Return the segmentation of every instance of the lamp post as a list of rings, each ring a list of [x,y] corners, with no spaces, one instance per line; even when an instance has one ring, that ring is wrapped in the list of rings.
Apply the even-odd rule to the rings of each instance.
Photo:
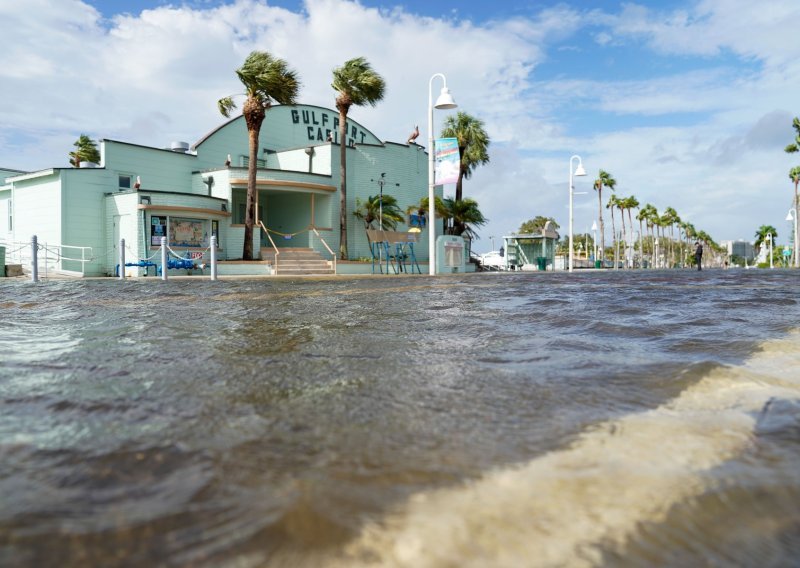
[[[773,269],[773,251],[772,249],[773,245],[772,243],[773,237],[771,233],[767,233],[766,238],[767,236],[769,247],[769,261],[770,269]]]
[[[593,241],[594,259],[596,265],[597,259],[597,225],[596,221],[593,221],[593,224],[591,229],[593,233]]]
[[[435,196],[433,130],[433,109],[452,109],[458,107],[455,102],[446,85],[446,76],[440,73],[436,73],[429,79],[428,132],[429,135],[428,140],[428,179],[429,187],[428,195],[429,199],[428,208],[429,254],[429,275],[436,275],[435,254],[436,239],[435,220]],[[435,104],[433,104],[432,93],[432,84],[435,77],[440,77],[443,82],[443,86]]]
[[[793,265],[796,269],[798,266],[798,230],[797,217],[796,212],[794,207],[787,213],[786,221],[793,221],[793,237]]]
[[[582,165],[582,160],[579,155],[574,155],[570,158],[569,169],[569,258],[568,269],[570,273],[573,272],[573,260],[574,258],[573,243],[573,176],[586,176],[586,173]],[[577,157],[578,163],[577,168],[573,171],[572,163]]]
[[[387,183],[385,179],[386,174],[385,172],[380,174],[380,179],[376,181],[379,185],[380,190],[379,199],[379,226],[380,230],[383,230],[382,221],[382,205],[383,189],[385,184]],[[395,186],[399,187],[400,183],[394,183]],[[377,180],[370,180],[374,182]]]

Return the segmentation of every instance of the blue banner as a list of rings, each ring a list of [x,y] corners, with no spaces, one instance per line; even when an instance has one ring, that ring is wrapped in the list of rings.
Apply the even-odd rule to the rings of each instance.
[[[458,145],[458,140],[455,138],[441,138],[434,141],[435,183],[438,185],[449,183],[456,183],[458,180],[460,165],[460,155]]]

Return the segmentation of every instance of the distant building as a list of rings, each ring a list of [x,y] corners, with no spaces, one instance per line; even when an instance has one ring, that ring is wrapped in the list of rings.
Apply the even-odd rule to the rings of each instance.
[[[748,261],[751,261],[755,259],[755,250],[754,245],[750,242],[739,239],[741,240],[721,241],[722,246],[726,247],[729,256],[737,256],[743,258]]]

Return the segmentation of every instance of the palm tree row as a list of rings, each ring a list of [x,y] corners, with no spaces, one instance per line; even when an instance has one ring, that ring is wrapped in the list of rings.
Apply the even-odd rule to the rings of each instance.
[[[692,224],[682,220],[674,208],[668,206],[661,215],[652,204],[641,205],[635,196],[625,197],[612,193],[607,202],[605,208],[610,210],[612,226],[612,247],[613,265],[616,270],[620,265],[620,244],[624,244],[625,249],[622,255],[622,265],[627,268],[632,268],[636,265],[634,235],[633,211],[639,209],[636,218],[639,222],[638,265],[643,267],[646,254],[651,258],[650,267],[663,267],[686,266],[690,263],[691,240],[695,239],[701,242],[713,252],[718,252],[722,250],[706,232],[696,230]],[[601,169],[592,187],[598,192],[599,210],[600,245],[601,256],[605,261],[606,253],[604,237],[602,190],[607,188],[614,192],[617,184],[616,179],[608,172]],[[621,232],[617,232],[616,225],[615,210],[620,212]],[[800,167],[797,175],[800,177]]]

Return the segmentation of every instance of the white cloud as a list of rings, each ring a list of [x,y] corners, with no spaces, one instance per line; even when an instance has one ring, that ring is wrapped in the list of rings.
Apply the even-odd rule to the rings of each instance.
[[[0,3],[0,29],[5,47],[0,53],[0,76],[5,100],[0,109],[0,166],[33,169],[67,164],[67,154],[79,133],[158,146],[177,140],[195,141],[223,121],[216,108],[217,98],[242,90],[234,71],[252,49],[268,50],[287,60],[302,76],[301,102],[332,107],[331,70],[353,56],[364,55],[388,82],[386,99],[375,108],[354,108],[351,114],[385,140],[403,142],[415,123],[423,127],[422,142],[426,140],[428,81],[434,73],[443,72],[461,109],[484,120],[493,142],[490,162],[465,183],[465,195],[475,197],[491,223],[481,230],[480,251],[489,248],[488,234],[498,237],[516,230],[521,222],[537,215],[553,216],[566,227],[568,156],[580,153],[590,174],[602,167],[616,174],[621,192],[663,208],[669,205],[717,238],[748,238],[762,222],[780,227],[792,195],[786,172],[795,160],[780,151],[792,136],[789,118],[800,113],[795,98],[800,81],[800,43],[794,41],[791,26],[800,9],[795,0],[776,0],[765,6],[730,0],[705,0],[668,13],[626,4],[619,13],[585,12],[562,5],[544,10],[531,19],[492,20],[482,23],[415,16],[401,8],[377,10],[349,0],[307,0],[303,11],[293,12],[256,0],[240,0],[217,8],[163,7],[104,20],[95,9],[77,0]],[[591,81],[537,76],[537,66],[560,53],[579,52],[589,66],[604,56],[604,49],[623,45],[675,57],[675,67],[651,79],[606,77]],[[598,208],[589,177],[575,183],[586,195],[576,196],[576,230],[589,228]],[[700,69],[684,70],[680,60],[701,55]],[[735,57],[746,59],[750,65],[738,68]]]

